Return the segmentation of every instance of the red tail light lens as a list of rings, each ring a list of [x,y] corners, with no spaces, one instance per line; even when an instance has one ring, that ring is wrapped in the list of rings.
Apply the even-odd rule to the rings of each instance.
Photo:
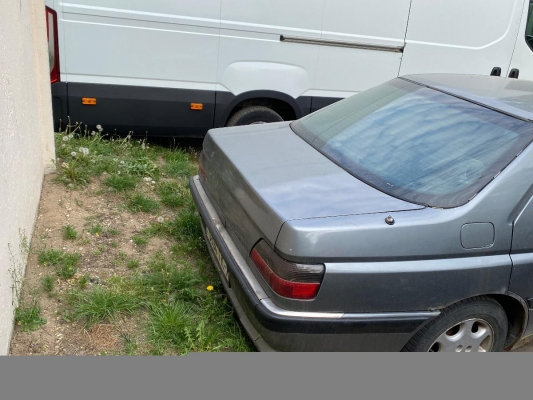
[[[301,264],[288,262],[279,256],[269,247],[265,241],[260,241],[254,248],[250,255],[252,261],[268,284],[274,291],[281,296],[293,299],[304,300],[309,300],[314,298],[317,294],[323,279],[325,268],[324,264]]]
[[[50,77],[51,83],[54,83],[60,81],[59,56],[57,14],[55,11],[48,7],[46,7],[47,34],[48,42],[49,57],[50,71]]]

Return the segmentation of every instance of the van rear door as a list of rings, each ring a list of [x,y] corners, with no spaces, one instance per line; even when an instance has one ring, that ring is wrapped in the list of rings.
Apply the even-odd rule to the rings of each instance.
[[[368,89],[398,76],[402,55],[411,0],[354,0],[350,1],[340,0],[326,0],[325,4],[321,38],[325,43],[321,45],[313,96],[344,97],[350,94]]]
[[[511,59],[525,0],[412,0],[403,59],[399,75],[430,73],[461,73],[489,75],[494,67],[501,68],[503,77],[506,73]]]

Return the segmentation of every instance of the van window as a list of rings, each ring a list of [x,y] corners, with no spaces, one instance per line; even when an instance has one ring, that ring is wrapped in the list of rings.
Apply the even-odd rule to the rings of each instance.
[[[531,50],[533,50],[533,17],[532,13],[533,9],[533,0],[531,0],[529,5],[528,20],[526,28],[525,37],[527,43]]]

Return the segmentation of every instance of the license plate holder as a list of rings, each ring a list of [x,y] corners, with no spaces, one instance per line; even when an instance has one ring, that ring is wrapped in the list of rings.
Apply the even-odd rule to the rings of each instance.
[[[229,285],[229,274],[228,267],[209,229],[210,228],[205,228],[207,241],[212,250],[215,259],[215,263],[216,267],[220,270],[225,278],[227,284]]]

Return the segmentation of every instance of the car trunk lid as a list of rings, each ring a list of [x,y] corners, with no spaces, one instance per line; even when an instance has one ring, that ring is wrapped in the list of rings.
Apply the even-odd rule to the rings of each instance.
[[[262,236],[273,245],[284,222],[292,220],[413,210],[425,207],[392,197],[362,182],[322,155],[294,133],[287,122],[280,123],[211,130],[205,138],[202,164],[207,178],[204,184],[222,219],[235,233],[247,252]]]

